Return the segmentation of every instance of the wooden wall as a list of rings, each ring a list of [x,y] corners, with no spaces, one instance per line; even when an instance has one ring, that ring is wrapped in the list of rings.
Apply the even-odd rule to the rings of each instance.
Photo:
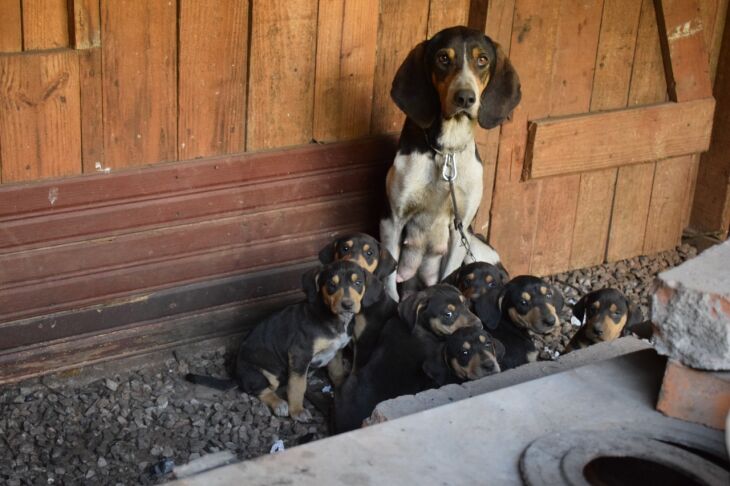
[[[680,77],[688,80],[694,72],[715,72],[729,0],[377,0],[0,0],[0,381],[41,373],[49,359],[58,368],[240,331],[240,323],[297,296],[298,274],[311,263],[317,247],[341,230],[377,228],[385,168],[394,155],[393,139],[404,119],[388,95],[394,72],[413,46],[449,25],[464,24],[483,30],[502,45],[520,74],[524,98],[511,120],[498,129],[478,132],[478,143],[485,167],[485,192],[475,226],[499,250],[512,273],[550,273],[674,247],[689,217],[701,140],[682,151],[625,163],[617,161],[593,171],[587,159],[576,170],[538,177],[539,136],[548,125],[580,116],[680,100],[670,97],[663,60],[687,57],[662,55],[663,38],[654,2],[693,19],[679,46],[701,39],[705,54]],[[695,95],[701,105],[694,113],[711,116],[711,100]],[[686,110],[689,103],[660,108]]]

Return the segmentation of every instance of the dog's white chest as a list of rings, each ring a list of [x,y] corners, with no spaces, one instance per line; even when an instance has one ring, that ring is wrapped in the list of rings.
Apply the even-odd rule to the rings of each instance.
[[[319,368],[328,364],[335,356],[337,352],[343,348],[349,343],[351,336],[347,332],[343,332],[334,339],[328,341],[326,345],[316,351],[309,366],[316,368]]]

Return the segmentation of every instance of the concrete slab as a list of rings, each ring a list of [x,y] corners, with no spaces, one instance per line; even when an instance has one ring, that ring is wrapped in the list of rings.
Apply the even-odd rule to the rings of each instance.
[[[406,395],[382,402],[377,406],[367,423],[371,424],[383,422],[468,398],[573,369],[651,348],[650,343],[631,337],[625,337],[613,341],[601,343],[560,356],[556,361],[540,361],[528,364],[477,380],[458,385],[449,385],[436,389],[428,390],[415,395]]]
[[[677,267],[660,274],[658,280],[658,286],[652,300],[652,320],[656,328],[654,340],[657,351],[687,366],[705,370],[730,370],[730,240],[710,249]]]
[[[595,431],[623,429],[663,430],[669,427],[679,428],[697,436],[697,443],[709,444],[717,450],[724,447],[724,436],[717,431],[665,417],[653,409],[666,362],[650,349],[495,391],[391,421],[290,449],[282,453],[228,466],[178,481],[177,485],[210,486],[239,484],[256,485],[292,484],[307,485],[347,484],[351,486],[385,484],[417,485],[479,484],[521,485],[518,463],[520,455],[527,445],[544,434],[572,430],[590,429]]]

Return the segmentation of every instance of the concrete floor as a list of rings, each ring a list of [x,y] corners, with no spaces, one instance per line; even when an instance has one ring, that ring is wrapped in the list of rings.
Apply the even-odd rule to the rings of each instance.
[[[210,486],[238,484],[255,485],[293,484],[305,485],[345,484],[349,486],[372,485],[522,484],[518,468],[520,454],[531,441],[547,433],[571,430],[591,429],[595,430],[676,427],[691,429],[693,434],[716,447],[723,447],[724,435],[720,432],[667,418],[653,410],[666,361],[651,350],[645,350],[495,391],[356,431],[290,449],[285,452],[227,466],[175,482],[179,485]]]

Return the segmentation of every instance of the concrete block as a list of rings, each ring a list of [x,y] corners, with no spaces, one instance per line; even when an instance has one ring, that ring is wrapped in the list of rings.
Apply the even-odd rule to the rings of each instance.
[[[667,364],[657,406],[658,410],[669,416],[719,429],[724,429],[730,408],[730,372],[701,371],[688,368],[677,362],[669,360]]]
[[[730,241],[727,241],[676,267],[659,275],[657,288],[652,300],[652,320],[656,329],[654,342],[658,352],[693,368],[708,370],[730,370]]]

